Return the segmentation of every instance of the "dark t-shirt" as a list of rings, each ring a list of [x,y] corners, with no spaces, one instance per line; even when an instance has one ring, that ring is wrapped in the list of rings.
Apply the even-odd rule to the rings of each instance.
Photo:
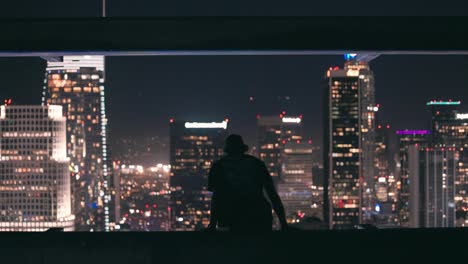
[[[273,184],[272,179],[264,163],[260,160],[252,156],[248,155],[230,156],[228,155],[215,162],[210,170],[209,177],[208,189],[213,192],[216,200],[216,211],[219,222],[223,223],[227,225],[244,223],[250,225],[263,224],[271,226],[271,206],[265,197],[263,191],[265,186],[269,184]]]

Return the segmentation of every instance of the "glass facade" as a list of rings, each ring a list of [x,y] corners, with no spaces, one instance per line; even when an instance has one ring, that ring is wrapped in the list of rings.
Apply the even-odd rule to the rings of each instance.
[[[409,158],[412,146],[417,148],[427,146],[428,143],[429,131],[425,130],[404,130],[402,131],[397,131],[399,146],[397,169],[399,175],[397,184],[398,198],[397,208],[399,213],[399,221],[400,227],[410,227],[415,225],[416,220],[412,219],[410,214],[411,198],[415,196],[414,191],[411,191],[411,187],[415,184],[409,185],[414,181],[410,179],[411,168],[417,168],[419,167],[417,159],[410,162],[410,156]]]
[[[374,159],[375,163],[374,190],[376,198],[375,213],[372,222],[376,224],[379,227],[394,227],[398,226],[397,204],[398,200],[397,180],[395,174],[395,158],[394,151],[391,147],[391,140],[394,135],[389,125],[379,125],[376,127],[375,140],[375,152]]]
[[[284,145],[281,153],[282,161],[282,177],[277,186],[277,189],[286,211],[287,221],[290,223],[297,223],[307,217],[319,217],[319,207],[316,203],[313,207],[312,186],[313,149],[311,144],[305,143],[289,142]]]
[[[468,209],[468,197],[467,199],[468,186],[468,115],[460,112],[461,101],[431,101],[426,104],[431,115],[431,127],[433,131],[432,140],[432,146],[436,147],[457,148],[458,150],[458,161],[455,174],[455,198],[457,217],[457,226],[464,226],[468,225],[468,219],[466,216],[466,212]]]
[[[327,74],[325,93],[325,103],[324,142],[329,143],[324,146],[325,193],[324,212],[324,218],[329,222],[330,228],[345,229],[354,227],[370,218],[370,213],[373,209],[374,201],[373,187],[374,183],[374,137],[375,115],[373,74],[366,62],[348,61],[343,69],[336,68],[330,68]]]
[[[171,175],[170,179],[171,193],[171,219],[173,231],[182,231],[201,230],[209,224],[211,199],[211,194],[207,189],[209,171],[213,162],[221,158],[224,153],[223,151],[224,141],[227,136],[227,132],[228,124],[227,120],[219,123],[210,123],[188,122],[170,119],[170,155]]]
[[[301,142],[302,138],[302,116],[294,117],[285,116],[286,112],[284,112],[278,116],[257,116],[258,146],[258,155],[261,160],[264,161],[276,185],[281,178],[281,153],[283,145],[289,142]]]
[[[456,148],[430,147],[424,147],[413,145],[408,148],[409,173],[410,185],[409,214],[410,216],[409,227],[418,228],[431,228],[454,227],[456,223],[455,204],[455,181],[456,169],[459,158],[459,152]]]
[[[73,211],[76,217],[75,223],[77,231],[110,231],[113,227],[111,222],[115,221],[113,215],[114,211],[112,193],[113,180],[111,179],[107,145],[107,120],[105,108],[105,97],[104,56],[64,56],[62,61],[54,62],[48,62],[44,82],[43,105],[53,104],[62,106],[67,120],[67,155],[70,159],[70,167],[72,183],[72,191]]]

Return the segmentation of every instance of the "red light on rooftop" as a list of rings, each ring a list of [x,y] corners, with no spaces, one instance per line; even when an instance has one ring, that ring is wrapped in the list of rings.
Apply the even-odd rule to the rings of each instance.
[[[229,122],[229,118],[227,118],[226,117],[225,122]]]
[[[378,129],[381,129],[383,127],[380,125],[378,125]]]
[[[153,204],[153,208],[157,208],[157,204]]]
[[[170,118],[169,122],[172,123],[174,122],[174,119],[172,118]]]
[[[149,205],[147,204],[146,203],[145,208],[149,208]]]
[[[282,144],[286,144],[286,140],[284,140],[283,139]]]
[[[286,111],[282,111],[282,115],[285,115],[286,113]]]
[[[296,143],[299,144],[300,142],[300,140],[297,140]]]
[[[336,66],[332,69],[334,70],[338,70],[341,69],[337,66]]]
[[[312,140],[308,140],[308,144],[312,144]]]
[[[302,113],[301,115],[300,113],[299,118],[302,119],[303,117]]]
[[[390,127],[390,125],[387,125],[386,128],[389,129]]]
[[[281,118],[284,116],[281,114],[278,116]]]
[[[12,99],[5,99],[4,102],[5,105],[7,106],[12,104]]]

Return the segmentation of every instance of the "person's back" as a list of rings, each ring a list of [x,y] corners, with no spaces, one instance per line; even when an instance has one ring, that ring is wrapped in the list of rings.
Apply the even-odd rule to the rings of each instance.
[[[255,231],[264,231],[271,230],[272,222],[271,206],[265,196],[263,191],[265,190],[273,204],[283,226],[285,226],[284,213],[281,202],[273,186],[273,182],[264,163],[258,159],[252,156],[244,154],[242,150],[247,149],[239,135],[231,135],[231,143],[227,137],[225,150],[228,155],[214,163],[210,171],[209,180],[209,190],[213,192],[212,215],[213,213],[212,222],[214,221],[220,226],[228,227],[230,230]],[[233,138],[239,142],[233,144]],[[238,146],[245,146],[241,148]]]

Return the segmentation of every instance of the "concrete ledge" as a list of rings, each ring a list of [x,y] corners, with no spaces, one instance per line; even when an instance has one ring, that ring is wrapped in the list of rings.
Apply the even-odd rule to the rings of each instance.
[[[459,259],[463,264],[466,259],[465,253],[467,229],[455,229],[385,230],[319,231],[287,232],[275,232],[268,234],[240,234],[218,233],[176,232],[146,233],[133,233],[129,232],[111,233],[4,233],[0,234],[0,254],[2,263],[45,263],[49,264],[62,263],[72,264],[111,263],[211,263],[223,264],[234,263],[238,264],[257,263],[371,263],[454,263]]]

